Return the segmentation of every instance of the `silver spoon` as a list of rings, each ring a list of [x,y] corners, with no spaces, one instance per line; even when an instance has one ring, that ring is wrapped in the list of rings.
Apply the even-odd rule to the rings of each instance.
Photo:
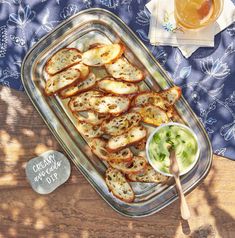
[[[175,150],[171,149],[170,150],[170,171],[174,178],[175,179],[177,191],[179,196],[180,206],[181,216],[184,220],[188,220],[190,217],[190,212],[184,195],[182,190],[182,186],[180,180],[179,174],[179,170],[178,163],[176,159]]]

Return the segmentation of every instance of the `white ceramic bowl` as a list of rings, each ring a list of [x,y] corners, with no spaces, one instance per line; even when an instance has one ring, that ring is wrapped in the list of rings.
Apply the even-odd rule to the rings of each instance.
[[[146,145],[146,153],[149,164],[158,172],[166,176],[172,176],[172,174],[168,173],[162,171],[156,166],[155,165],[150,158],[149,151],[149,145],[154,135],[157,134],[160,129],[167,126],[173,125],[181,127],[189,131],[195,139],[197,143],[197,148],[198,148],[197,152],[195,156],[195,159],[191,165],[186,169],[182,172],[181,171],[180,176],[185,174],[187,173],[194,167],[198,160],[200,153],[200,147],[197,136],[196,135],[191,128],[188,127],[183,124],[172,122],[164,124],[163,124],[155,129],[150,135],[148,138]]]

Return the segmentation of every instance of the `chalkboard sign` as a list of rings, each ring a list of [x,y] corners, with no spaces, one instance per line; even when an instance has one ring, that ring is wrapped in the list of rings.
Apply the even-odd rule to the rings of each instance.
[[[71,167],[69,162],[67,158],[60,152],[51,150],[44,153],[37,157],[32,159],[27,163],[26,168],[26,175],[32,187],[37,193],[42,194],[47,194],[53,191],[62,184],[66,182],[69,177],[71,173]]]

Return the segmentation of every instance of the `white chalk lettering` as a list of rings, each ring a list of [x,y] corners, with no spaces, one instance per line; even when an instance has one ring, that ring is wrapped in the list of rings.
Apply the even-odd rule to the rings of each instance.
[[[34,165],[33,166],[33,170],[36,174],[35,178],[34,176],[34,181],[36,182],[45,181],[49,184],[51,184],[58,180],[58,175],[56,171],[57,169],[61,167],[62,163],[62,160],[57,161],[55,158],[55,154],[50,154],[48,157],[39,162]]]
[[[58,173],[54,173],[52,174],[48,177],[46,177],[46,180],[48,184],[52,184],[51,183],[56,181],[58,179],[57,174]]]
[[[47,157],[49,158],[46,158],[42,161],[41,161],[35,165],[33,167],[33,171],[36,173],[40,171],[41,170],[42,170],[47,167],[47,166],[53,164],[51,163],[56,163],[55,156],[56,155],[52,154]]]
[[[36,174],[37,170],[35,164],[33,167],[33,170]]]
[[[54,173],[55,181],[57,180],[57,173]]]
[[[48,177],[47,176],[46,180],[48,183],[49,185],[51,183],[51,179]]]
[[[55,157],[54,159],[55,155],[54,154],[50,154],[48,157],[49,160],[53,162],[56,162]]]

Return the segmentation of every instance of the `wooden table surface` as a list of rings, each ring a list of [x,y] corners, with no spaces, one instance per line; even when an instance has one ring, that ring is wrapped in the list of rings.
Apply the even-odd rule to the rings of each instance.
[[[24,167],[27,161],[31,158],[49,149],[62,150],[32,105],[25,93],[15,91],[5,87],[0,87],[0,238],[11,237],[30,237],[50,238],[54,237],[65,238],[69,237],[96,238],[124,238],[128,237],[139,238],[147,237],[151,238],[198,237],[203,238],[212,237],[235,238],[235,162],[222,157],[214,156],[213,165],[207,178],[193,191],[187,197],[191,212],[191,218],[187,224],[181,220],[177,201],[156,214],[145,218],[133,219],[124,217],[116,213],[106,204],[78,171],[72,165],[72,174],[68,181],[49,195],[39,195],[33,191],[26,180]]]

